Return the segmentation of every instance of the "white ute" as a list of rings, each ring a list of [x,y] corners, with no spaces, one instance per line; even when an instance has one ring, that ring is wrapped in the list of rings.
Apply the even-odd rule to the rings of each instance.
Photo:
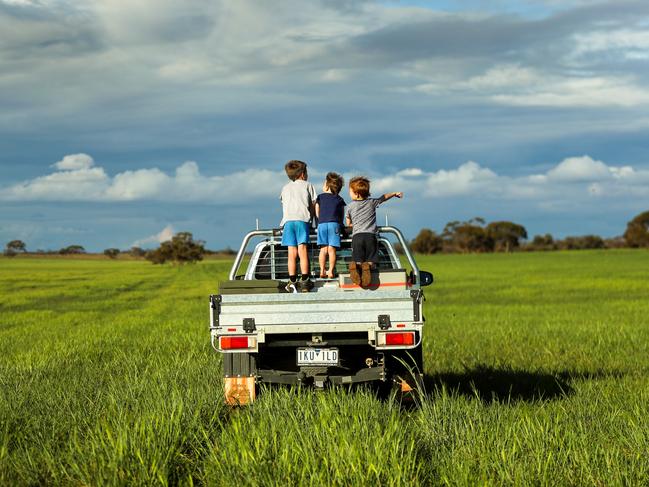
[[[351,240],[346,237],[337,253],[338,278],[334,279],[315,279],[315,287],[309,293],[289,293],[284,290],[287,280],[287,248],[281,246],[281,230],[255,230],[246,235],[233,264],[228,280],[220,283],[219,294],[210,295],[210,329],[213,348],[222,353],[225,396],[227,404],[238,405],[254,402],[258,383],[267,383],[312,385],[317,388],[335,385],[377,381],[404,391],[409,390],[416,375],[423,372],[421,345],[424,324],[422,287],[432,283],[432,274],[419,270],[400,231],[392,226],[379,227],[379,263],[367,290],[351,283],[347,268],[351,253]],[[312,273],[317,276],[318,250],[314,233],[308,246]],[[403,268],[389,236],[396,239],[402,247],[410,269]],[[245,273],[238,274],[248,250],[256,239]]]

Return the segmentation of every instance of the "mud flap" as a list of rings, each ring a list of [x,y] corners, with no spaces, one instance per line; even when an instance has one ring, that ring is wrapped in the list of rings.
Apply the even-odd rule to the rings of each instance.
[[[256,399],[255,384],[255,376],[249,377],[230,377],[224,378],[224,385],[225,401],[228,406],[238,406],[252,403]]]
[[[403,393],[411,392],[413,389],[405,380],[401,379],[400,386],[400,392]]]

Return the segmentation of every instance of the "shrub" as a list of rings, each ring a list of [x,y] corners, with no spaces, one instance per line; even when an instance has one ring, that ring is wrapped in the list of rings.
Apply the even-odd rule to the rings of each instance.
[[[161,243],[160,247],[147,253],[146,258],[154,264],[163,264],[168,261],[182,264],[194,262],[202,260],[205,253],[204,242],[193,240],[193,235],[189,232],[180,232],[173,236],[172,240]]]
[[[649,211],[645,211],[635,217],[627,224],[627,228],[624,234],[624,239],[630,247],[649,247]]]

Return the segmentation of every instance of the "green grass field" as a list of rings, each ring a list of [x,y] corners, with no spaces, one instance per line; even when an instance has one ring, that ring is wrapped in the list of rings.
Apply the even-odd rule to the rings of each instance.
[[[380,401],[369,390],[333,390],[322,393],[283,389],[264,391],[252,408],[229,410],[222,404],[219,356],[209,347],[208,296],[226,275],[230,262],[214,260],[186,267],[156,266],[141,261],[0,259],[0,484],[132,485],[137,484],[274,485],[649,485],[649,253],[641,251],[597,251],[420,257],[420,266],[435,273],[436,283],[427,289],[424,351],[426,392],[419,408],[405,409],[394,401]]]

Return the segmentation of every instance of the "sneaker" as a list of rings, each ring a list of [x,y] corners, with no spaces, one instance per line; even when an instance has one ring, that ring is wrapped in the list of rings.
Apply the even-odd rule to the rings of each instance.
[[[355,285],[360,285],[361,283],[361,277],[358,271],[356,262],[350,262],[349,265],[350,278]]]
[[[286,292],[291,293],[295,293],[297,292],[296,283],[290,281],[286,284],[285,288]]]
[[[313,281],[310,278],[305,280],[301,279],[297,282],[297,288],[299,292],[304,292],[302,293],[308,292],[312,289],[313,289],[314,285]]]
[[[372,280],[371,271],[371,263],[367,262],[363,262],[361,265],[362,272],[361,275],[361,286],[365,288],[370,286]]]

